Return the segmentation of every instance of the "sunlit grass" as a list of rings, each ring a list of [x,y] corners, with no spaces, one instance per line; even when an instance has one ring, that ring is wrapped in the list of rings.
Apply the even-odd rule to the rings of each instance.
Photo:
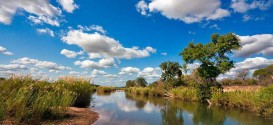
[[[65,107],[72,106],[76,106],[80,107],[90,105],[90,100],[91,92],[96,89],[92,86],[91,87],[89,80],[80,78],[72,77],[65,77],[61,78],[55,82],[51,83],[45,80],[35,79],[30,76],[12,76],[5,80],[1,80],[0,85],[0,100],[1,98],[0,107],[0,120],[7,119],[12,119],[19,123],[23,121],[28,122],[37,123],[42,120],[51,116],[51,115],[65,110]]]

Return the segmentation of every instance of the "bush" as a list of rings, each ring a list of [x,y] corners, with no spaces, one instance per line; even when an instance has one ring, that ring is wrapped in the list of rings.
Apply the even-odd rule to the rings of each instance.
[[[107,86],[99,86],[99,88],[98,86],[96,90],[97,92],[98,93],[109,93],[116,90],[115,87]]]

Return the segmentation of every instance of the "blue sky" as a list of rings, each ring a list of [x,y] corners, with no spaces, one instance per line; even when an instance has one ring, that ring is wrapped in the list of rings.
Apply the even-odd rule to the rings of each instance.
[[[210,35],[214,33],[226,34],[232,32],[241,38],[242,49],[230,57],[236,61],[237,67],[226,74],[220,76],[220,78],[231,77],[240,70],[249,69],[250,71],[273,64],[273,27],[272,23],[273,17],[273,0],[257,0],[253,1],[249,0],[197,0],[193,1],[187,0],[120,0],[116,1],[102,0],[90,0],[86,1],[74,0],[31,0],[27,1],[9,0],[0,0],[0,76],[5,77],[12,73],[19,74],[30,74],[37,75],[54,79],[60,76],[73,75],[92,77],[93,82],[97,84],[107,85],[122,86],[129,79],[133,79],[139,76],[143,76],[150,82],[159,79],[161,72],[158,66],[164,61],[177,61],[183,65],[182,57],[177,54],[191,41],[205,43],[210,41]],[[188,66],[192,68],[198,66],[198,63]]]

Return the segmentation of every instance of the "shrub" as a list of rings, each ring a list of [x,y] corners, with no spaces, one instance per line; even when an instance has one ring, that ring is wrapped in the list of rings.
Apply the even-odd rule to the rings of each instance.
[[[101,86],[97,87],[96,91],[97,89],[97,93],[108,93],[116,90],[115,87],[107,86]]]

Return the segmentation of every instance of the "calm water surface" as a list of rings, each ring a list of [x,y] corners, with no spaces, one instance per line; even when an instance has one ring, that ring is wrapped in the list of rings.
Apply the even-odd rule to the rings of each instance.
[[[92,105],[94,110],[100,114],[100,118],[95,123],[95,125],[162,125],[192,125],[190,124],[199,125],[262,125],[273,125],[273,119],[266,119],[259,117],[252,113],[244,111],[236,110],[227,110],[223,108],[219,107],[209,107],[206,105],[198,103],[187,102],[175,100],[170,100],[166,98],[144,97],[138,96],[134,96],[126,93],[122,91],[118,91],[113,93],[105,95],[95,94],[93,96],[94,100]]]

